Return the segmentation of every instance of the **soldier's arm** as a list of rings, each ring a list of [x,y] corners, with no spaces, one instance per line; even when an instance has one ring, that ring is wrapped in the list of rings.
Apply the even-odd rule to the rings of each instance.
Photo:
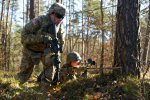
[[[39,18],[35,18],[37,19],[33,19],[28,23],[26,24],[24,28],[22,33],[21,38],[22,41],[20,41],[24,44],[30,44],[39,43],[43,42],[43,35],[42,34],[38,34],[39,29],[40,31],[40,26],[41,22],[38,20],[42,20]]]
[[[60,73],[60,81],[61,83],[66,81],[68,77],[68,75],[67,77],[68,73],[67,68],[63,66],[62,68],[61,66]]]

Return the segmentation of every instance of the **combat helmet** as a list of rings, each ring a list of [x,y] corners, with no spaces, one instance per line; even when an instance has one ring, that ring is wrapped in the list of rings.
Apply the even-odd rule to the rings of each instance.
[[[60,3],[56,3],[52,4],[48,11],[48,14],[52,14],[53,12],[59,14],[63,16],[65,16],[66,11],[65,6]]]
[[[81,62],[82,59],[79,53],[74,51],[69,53],[68,53],[66,61],[68,65],[69,64],[73,61],[77,61]]]

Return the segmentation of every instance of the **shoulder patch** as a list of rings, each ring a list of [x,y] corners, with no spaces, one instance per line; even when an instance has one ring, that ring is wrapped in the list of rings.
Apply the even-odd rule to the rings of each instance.
[[[40,22],[36,19],[32,19],[31,21],[33,25],[37,26],[39,23]]]

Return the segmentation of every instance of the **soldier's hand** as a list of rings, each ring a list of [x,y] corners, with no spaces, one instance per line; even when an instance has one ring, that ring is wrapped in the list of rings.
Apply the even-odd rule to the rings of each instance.
[[[43,36],[43,43],[46,44],[50,44],[52,39],[51,38],[50,36]]]

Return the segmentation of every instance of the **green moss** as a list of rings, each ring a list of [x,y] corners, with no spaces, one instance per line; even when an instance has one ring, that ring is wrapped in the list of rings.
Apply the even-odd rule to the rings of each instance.
[[[54,93],[53,97],[54,96],[58,99],[78,100],[88,100],[93,98],[102,99],[115,100],[119,100],[123,98],[127,100],[131,99],[133,100],[140,99],[142,95],[141,96],[140,85],[140,81],[137,79],[132,77],[122,78],[124,77],[116,78],[113,74],[109,73],[108,73],[101,76],[97,74],[93,75],[88,74],[90,75],[86,78],[83,78],[83,77],[76,80],[70,80],[60,85],[61,87],[60,91]],[[40,92],[40,89],[37,84],[33,77],[32,77],[30,82],[28,84],[24,84],[20,85],[18,81],[14,79],[15,73],[4,73],[3,71],[3,75],[1,72],[0,77],[0,90],[3,90],[0,93],[1,96],[0,99],[4,100],[14,99],[24,100],[25,98],[28,100],[34,99],[37,100],[43,100],[47,98],[47,95]],[[145,100],[150,100],[150,84],[149,82],[145,82]]]

